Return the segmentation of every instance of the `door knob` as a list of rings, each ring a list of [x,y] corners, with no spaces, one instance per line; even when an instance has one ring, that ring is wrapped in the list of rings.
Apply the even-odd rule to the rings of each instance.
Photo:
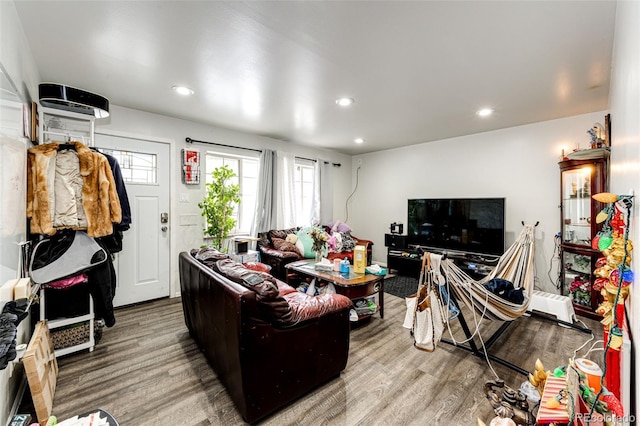
[[[165,232],[169,229],[168,228],[167,226],[163,226],[162,228],[161,226],[161,231]]]

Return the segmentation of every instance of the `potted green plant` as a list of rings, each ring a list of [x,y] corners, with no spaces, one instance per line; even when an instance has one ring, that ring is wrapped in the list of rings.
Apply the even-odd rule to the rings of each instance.
[[[203,200],[198,204],[206,221],[205,235],[213,237],[213,246],[219,250],[223,251],[222,246],[223,240],[228,237],[229,232],[235,227],[236,221],[232,216],[234,205],[240,202],[240,185],[231,183],[232,179],[237,176],[233,170],[226,165],[214,169],[212,173],[212,181],[206,184],[206,194]]]

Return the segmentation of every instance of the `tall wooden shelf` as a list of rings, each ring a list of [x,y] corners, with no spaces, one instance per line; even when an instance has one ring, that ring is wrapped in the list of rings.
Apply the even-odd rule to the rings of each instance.
[[[561,233],[560,256],[561,268],[560,277],[562,294],[569,296],[572,300],[575,311],[579,315],[598,320],[602,318],[594,311],[603,299],[598,291],[593,290],[595,263],[602,255],[600,251],[591,247],[591,242],[601,228],[601,224],[596,224],[596,217],[605,205],[593,199],[592,195],[608,190],[609,151],[599,150],[596,158],[560,161],[560,187]]]

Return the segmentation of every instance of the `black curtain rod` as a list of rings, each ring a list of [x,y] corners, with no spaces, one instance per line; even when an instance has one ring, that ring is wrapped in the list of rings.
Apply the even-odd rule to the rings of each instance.
[[[257,152],[262,152],[262,150],[258,149],[254,149],[250,148],[240,147],[223,144],[212,142],[197,140],[192,139],[188,137],[184,140],[188,143],[199,143],[212,145],[231,148],[247,150]]]
[[[237,149],[241,149],[250,151],[259,152],[263,151],[259,149],[248,148],[244,147],[240,147],[207,141],[195,140],[186,136],[185,141],[188,143],[199,143],[218,146]],[[341,163],[331,163],[325,160],[323,164],[331,164],[335,167],[341,167]],[[295,156],[295,158],[310,161],[315,162],[318,160],[302,157]]]

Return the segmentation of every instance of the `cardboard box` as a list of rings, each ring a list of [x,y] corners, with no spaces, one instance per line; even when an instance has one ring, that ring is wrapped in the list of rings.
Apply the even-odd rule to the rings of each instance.
[[[23,362],[37,417],[40,424],[46,424],[51,413],[57,380],[58,367],[50,334],[46,321],[39,321],[36,325],[33,335],[23,358]]]
[[[361,245],[357,245],[354,249],[353,260],[353,269],[354,273],[364,274],[367,262],[366,247]]]

